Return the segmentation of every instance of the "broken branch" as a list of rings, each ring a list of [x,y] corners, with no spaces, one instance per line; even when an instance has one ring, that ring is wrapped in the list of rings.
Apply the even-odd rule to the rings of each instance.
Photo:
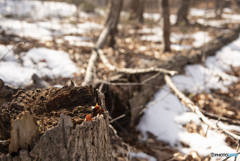
[[[192,110],[192,112],[196,113],[202,121],[210,127],[214,129],[222,131],[224,133],[236,141],[238,141],[240,140],[240,136],[237,135],[231,132],[224,129],[223,129],[213,122],[203,115],[199,107],[195,105],[194,104],[191,100],[184,95],[176,86],[173,82],[171,78],[167,75],[164,76],[165,80],[168,85],[174,92],[177,97],[178,95],[178,97],[184,105]]]
[[[159,72],[167,74],[174,75],[178,72],[174,71],[171,71],[161,68],[152,67],[143,69],[125,68],[118,68],[110,64],[103,52],[103,51],[99,49],[98,52],[101,59],[107,68],[111,71],[120,72],[118,73],[133,74],[147,73],[152,72]]]

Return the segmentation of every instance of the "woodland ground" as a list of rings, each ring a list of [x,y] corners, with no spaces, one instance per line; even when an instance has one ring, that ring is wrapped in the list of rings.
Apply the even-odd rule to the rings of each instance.
[[[80,12],[80,20],[76,22],[75,12],[76,10],[73,5],[62,3],[34,1],[30,3],[26,2],[7,1],[7,3],[0,1],[1,22],[0,27],[0,56],[8,53],[2,60],[0,64],[0,77],[7,85],[22,89],[34,89],[34,86],[28,86],[34,72],[51,85],[60,87],[68,83],[73,80],[76,85],[81,85],[84,78],[86,69],[91,52],[104,24],[106,13],[106,9],[100,8],[96,8],[94,13]],[[147,64],[152,60],[166,60],[185,51],[190,48],[198,47],[214,38],[217,34],[225,32],[240,22],[240,15],[229,8],[225,8],[223,18],[219,19],[214,18],[214,13],[211,7],[212,3],[209,4],[210,8],[206,11],[204,3],[191,8],[189,17],[192,25],[188,26],[172,26],[171,40],[172,42],[172,52],[166,53],[161,53],[162,32],[159,23],[159,13],[144,13],[145,21],[143,25],[128,20],[128,14],[126,11],[121,13],[121,18],[118,27],[119,31],[116,38],[117,42],[114,49],[105,47],[103,50],[111,64],[121,68],[133,68],[142,67]],[[209,142],[215,138],[219,139],[211,144],[195,142],[196,144],[186,140],[205,138],[206,127],[197,121],[193,120],[198,117],[185,112],[184,118],[188,117],[187,121],[179,119],[179,125],[187,138],[177,139],[168,134],[175,133],[181,135],[178,128],[171,130],[176,124],[174,120],[178,115],[174,115],[172,124],[165,122],[169,119],[143,121],[149,117],[156,118],[164,116],[149,115],[150,107],[135,126],[129,131],[125,130],[125,126],[121,126],[119,135],[131,146],[131,152],[132,160],[210,160],[209,152],[235,152],[237,144],[227,137],[225,137],[220,133],[209,131],[210,138],[204,141]],[[223,117],[240,121],[240,92],[239,71],[240,63],[236,63],[228,62],[228,69],[219,71],[213,76],[211,68],[204,68],[213,64],[209,58],[210,63],[202,66],[195,65],[186,67],[185,72],[180,73],[183,77],[187,75],[191,79],[195,80],[195,84],[191,82],[183,88],[185,95],[192,99],[202,110]],[[110,72],[101,61],[97,61],[96,77],[101,80],[108,81],[117,74]],[[124,78],[118,82],[138,82],[137,77],[130,77]],[[160,90],[156,96],[148,96],[152,98],[153,102],[169,93],[169,91],[162,95]],[[222,151],[215,150],[212,144],[216,144],[220,142],[218,146],[224,146]],[[240,128],[225,125],[232,131],[240,133]],[[196,81],[202,79],[202,73],[209,81],[204,80],[204,85]],[[236,46],[234,50],[239,51],[238,47],[240,45],[239,40],[232,45]],[[171,21],[173,25],[176,20],[176,15],[171,15]],[[240,60],[237,55],[230,55],[238,62]],[[118,90],[117,86],[112,85],[108,86],[113,90]],[[165,107],[163,98],[158,106]],[[127,99],[128,96],[123,95],[118,98]],[[156,123],[161,121],[169,127]],[[149,103],[153,110],[158,103],[152,105]],[[109,107],[110,115],[114,108],[115,107]],[[153,125],[146,129],[143,127],[149,124]],[[122,155],[117,155],[119,160],[123,159]],[[3,107],[7,105],[7,102],[2,102]],[[175,78],[181,83],[182,78]],[[22,6],[26,7],[25,11],[21,10]],[[172,101],[177,98],[171,98],[167,101]],[[164,130],[166,137],[161,135]],[[153,129],[154,128],[163,129],[159,131]],[[197,134],[195,138],[190,134]],[[130,88],[124,85],[124,89]],[[194,89],[197,85],[200,89]],[[195,79],[196,75],[201,78]],[[170,102],[165,102],[168,106]],[[22,44],[17,44],[21,42],[25,42]],[[179,104],[173,106],[179,107]],[[226,146],[230,148],[225,150]]]

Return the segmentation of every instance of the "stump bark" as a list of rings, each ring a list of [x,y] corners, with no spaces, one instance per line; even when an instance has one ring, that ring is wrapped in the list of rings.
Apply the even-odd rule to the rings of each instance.
[[[31,161],[35,160],[54,161],[73,161],[77,160],[86,161],[97,161],[101,160],[112,161],[112,153],[110,144],[108,113],[105,109],[104,95],[99,92],[94,92],[92,87],[75,87],[70,85],[62,88],[56,88],[52,87],[45,89],[39,89],[27,92],[22,91],[16,94],[12,102],[8,107],[8,109],[2,109],[1,116],[7,115],[9,119],[5,119],[5,117],[0,117],[0,122],[4,122],[4,126],[0,126],[0,132],[5,132],[0,134],[2,141],[0,144],[0,161]],[[103,112],[96,113],[92,108],[96,103],[98,103]],[[83,120],[87,115],[91,115],[92,119],[89,121]]]

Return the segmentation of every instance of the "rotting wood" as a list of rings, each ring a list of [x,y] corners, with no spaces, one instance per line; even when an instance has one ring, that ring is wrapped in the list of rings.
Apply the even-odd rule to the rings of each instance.
[[[33,131],[40,130],[42,134],[39,139],[29,146],[28,141],[25,145],[12,148],[10,144],[10,151],[18,152],[13,156],[1,151],[0,160],[14,161],[15,160],[54,160],[58,161],[73,160],[80,160],[85,161],[90,160],[94,161],[103,160],[112,160],[112,154],[110,142],[109,129],[108,112],[106,111],[93,117],[93,121],[84,121],[84,117],[88,114],[93,115],[93,111],[90,105],[94,106],[94,98],[100,106],[105,109],[104,95],[98,91],[94,97],[94,93],[92,87],[75,87],[70,85],[62,88],[57,88],[51,87],[47,89],[39,89],[35,91],[37,94],[32,91],[26,92],[22,91],[15,95],[14,102],[8,109],[11,111],[6,110],[12,119],[26,116],[19,113],[21,111],[30,110],[35,120],[29,119],[28,120],[26,125],[26,120],[22,119],[18,119],[12,122],[20,122],[23,129],[19,131],[19,126],[13,126],[13,129],[16,129],[14,134],[21,135],[25,132],[27,137],[32,126],[25,126],[29,123],[37,121],[37,127],[34,125]],[[34,99],[36,107],[32,108],[24,105],[24,102],[19,101],[29,96],[27,95],[33,96],[35,99],[27,98],[32,106]],[[40,105],[37,98],[44,100]],[[32,110],[40,108],[40,106],[46,110]],[[45,127],[48,122],[52,126]],[[64,99],[64,106],[60,105]],[[32,135],[27,139],[31,141]],[[56,120],[58,120],[58,124],[55,125]],[[11,113],[15,111],[15,116]],[[25,112],[26,114],[30,114],[30,112]],[[18,140],[14,140],[19,144]]]
[[[34,118],[30,113],[29,111],[25,111],[27,112],[23,112],[23,117],[12,121],[11,126],[12,124],[11,139],[11,143],[9,146],[9,151],[10,155],[12,152],[18,152],[18,149],[23,149],[28,150],[28,148],[32,148],[33,146],[33,141],[34,143],[37,139],[38,140],[40,134],[38,125],[36,123],[34,120]]]

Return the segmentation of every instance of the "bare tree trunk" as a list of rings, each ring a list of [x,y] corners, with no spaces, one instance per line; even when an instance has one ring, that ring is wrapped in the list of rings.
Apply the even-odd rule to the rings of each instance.
[[[216,18],[221,18],[222,14],[225,4],[225,0],[215,0],[215,14]]]
[[[136,19],[139,23],[143,23],[144,19],[143,17],[144,9],[144,4],[145,0],[132,0],[131,3],[131,8],[130,15],[129,19]]]
[[[177,20],[175,25],[182,25],[180,24],[184,23],[184,25],[188,25],[189,23],[189,22],[187,18],[189,12],[190,0],[182,0],[182,4],[178,11],[177,16]]]
[[[107,39],[107,42],[106,42],[108,46],[113,48],[115,44],[115,35],[116,35],[118,31],[117,30],[117,25],[119,21],[119,18],[123,2],[123,0],[112,0],[108,3],[110,3],[110,9],[105,25],[106,28],[109,28],[109,35]]]
[[[160,15],[162,15],[163,31],[163,51],[165,52],[169,52],[171,51],[170,47],[171,43],[170,38],[170,29],[171,31],[170,27],[171,27],[169,18],[170,16],[169,9],[169,5],[168,0],[161,0],[162,9],[161,7],[162,14]]]
[[[85,76],[82,86],[88,85],[92,82],[94,75],[94,68],[98,58],[98,52],[97,50],[102,48],[106,42],[108,46],[113,47],[114,47],[115,43],[115,35],[117,32],[117,26],[119,19],[121,8],[122,8],[123,0],[109,0],[108,6],[109,4],[110,11],[106,20],[105,26],[96,43],[94,49],[90,58],[89,61]]]

